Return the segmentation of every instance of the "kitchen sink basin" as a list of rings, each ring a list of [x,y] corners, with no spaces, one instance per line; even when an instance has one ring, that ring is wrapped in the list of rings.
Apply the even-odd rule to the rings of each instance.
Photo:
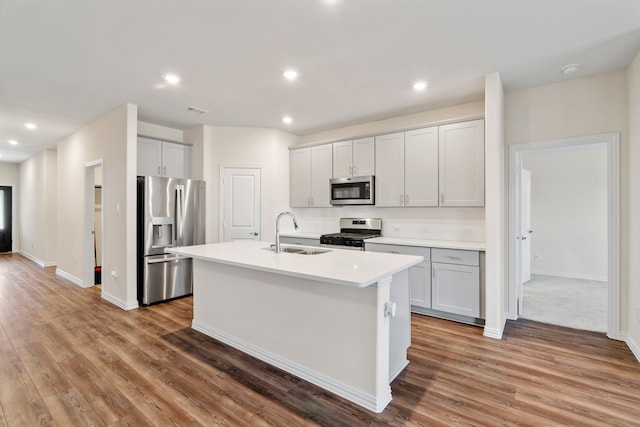
[[[325,249],[306,248],[302,247],[282,246],[281,245],[280,249],[282,253],[288,253],[306,255],[316,255],[328,252],[331,250]],[[276,246],[272,245],[268,248],[263,248],[266,250],[275,251],[275,247]]]

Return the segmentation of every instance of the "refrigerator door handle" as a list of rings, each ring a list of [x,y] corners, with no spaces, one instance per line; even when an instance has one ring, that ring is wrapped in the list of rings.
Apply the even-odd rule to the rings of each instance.
[[[147,260],[147,264],[151,264],[164,263],[178,261],[186,259],[189,259],[190,257],[179,255],[177,255],[173,257],[168,257],[159,259]]]
[[[176,223],[177,221],[176,228],[176,246],[182,246],[182,242],[183,234],[182,236],[183,222],[183,185],[176,185]]]

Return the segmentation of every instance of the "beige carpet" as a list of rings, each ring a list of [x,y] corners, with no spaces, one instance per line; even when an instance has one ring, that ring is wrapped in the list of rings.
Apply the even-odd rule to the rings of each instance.
[[[565,278],[549,276],[532,275],[532,280],[524,284],[524,314],[519,317],[541,322],[578,329],[600,332],[607,332],[607,283],[603,282]]]

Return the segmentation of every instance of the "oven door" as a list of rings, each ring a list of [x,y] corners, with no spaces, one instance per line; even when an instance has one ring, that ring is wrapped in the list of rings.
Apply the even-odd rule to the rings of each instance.
[[[331,194],[331,205],[373,205],[375,196],[374,183],[375,181],[374,176],[367,176],[365,177],[339,178],[330,180]]]

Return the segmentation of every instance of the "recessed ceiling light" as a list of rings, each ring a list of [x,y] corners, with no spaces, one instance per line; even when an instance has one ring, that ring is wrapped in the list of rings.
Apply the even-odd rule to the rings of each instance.
[[[292,69],[288,69],[290,70],[286,70],[283,75],[286,79],[291,81],[296,79],[298,76],[298,72]]]
[[[180,77],[174,74],[164,74],[163,77],[167,83],[174,85],[178,84],[181,80]]]
[[[292,123],[292,118],[290,116],[287,116],[283,117],[282,121],[286,124],[288,124]]]
[[[419,82],[414,83],[413,88],[417,91],[422,91],[426,89],[427,85],[427,83],[423,81],[419,81]]]
[[[566,75],[571,74],[572,74],[578,71],[580,67],[580,64],[569,64],[561,68],[561,72]]]
[[[24,124],[25,127],[31,130],[33,130],[37,128],[37,125],[33,123],[29,122]]]
[[[12,145],[17,145],[20,143],[16,140],[9,140],[8,143]]]

